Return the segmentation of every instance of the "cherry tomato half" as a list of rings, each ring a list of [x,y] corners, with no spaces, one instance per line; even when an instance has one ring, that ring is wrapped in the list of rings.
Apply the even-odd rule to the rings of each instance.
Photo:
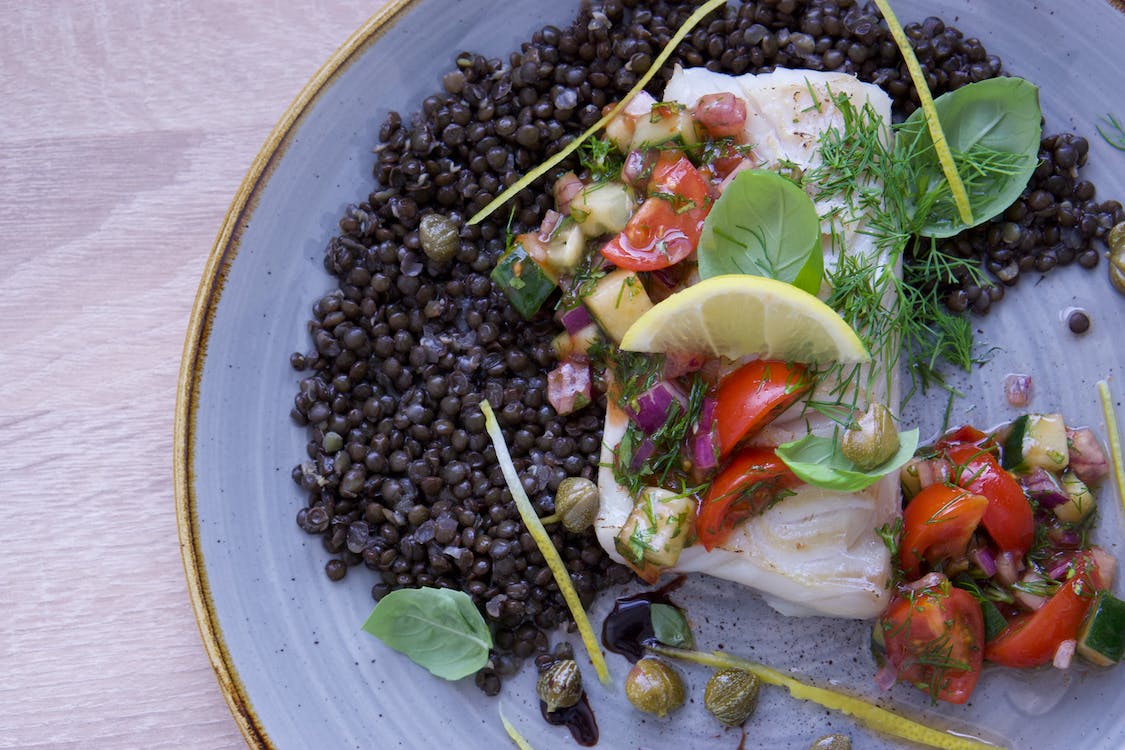
[[[1034,518],[1031,506],[1022,488],[1012,475],[1001,467],[995,456],[977,445],[965,443],[950,446],[946,451],[948,459],[954,464],[952,475],[955,483],[971,492],[984,496],[989,501],[982,520],[983,527],[1003,552],[1011,552],[1019,559],[1028,552],[1034,539]]]
[[[962,555],[988,506],[988,499],[964,489],[943,484],[933,484],[923,489],[906,507],[903,514],[903,532],[900,544],[900,558],[903,569],[910,580],[921,576],[921,564],[923,560],[932,564],[940,560]]]
[[[777,456],[772,448],[760,447],[749,447],[737,453],[712,483],[704,500],[700,503],[696,524],[696,532],[699,540],[708,551],[726,541],[735,527],[746,519],[763,512],[801,482]]]
[[[1011,667],[1024,668],[1039,666],[1051,662],[1062,641],[1076,639],[1097,590],[1103,584],[1093,557],[1088,553],[1081,553],[1074,558],[1074,575],[1053,594],[1041,608],[1032,613],[1019,615],[1009,621],[1008,626],[988,644],[984,656],[990,661]]]
[[[888,661],[896,668],[899,681],[908,682],[928,692],[937,700],[958,704],[964,704],[971,696],[980,675],[984,650],[984,628],[982,611],[976,599],[966,591],[951,586],[945,576],[938,576],[939,581],[935,585],[895,596],[877,625],[882,629]]]
[[[753,360],[724,378],[718,387],[716,411],[720,459],[730,454],[739,443],[760,429],[790,406],[812,387],[812,381],[806,367],[800,364],[769,360]]]
[[[687,258],[697,247],[705,218],[710,209],[711,201],[707,183],[687,158],[676,152],[662,152],[654,168],[650,184],[650,196],[629,220],[623,231],[600,249],[604,257],[618,267],[636,271],[649,271],[669,267]]]

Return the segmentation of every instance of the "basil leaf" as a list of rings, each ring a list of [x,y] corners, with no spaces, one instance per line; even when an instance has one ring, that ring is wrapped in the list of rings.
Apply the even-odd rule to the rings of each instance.
[[[811,434],[799,440],[783,444],[776,449],[776,454],[800,479],[809,484],[828,489],[852,492],[866,488],[884,476],[901,468],[913,456],[918,444],[919,430],[915,429],[899,434],[900,445],[896,454],[883,464],[870,471],[862,471],[851,461],[844,456],[836,439]]]
[[[1038,163],[1038,152],[1042,132],[1038,88],[1024,79],[1003,77],[972,83],[938,97],[934,103],[945,135],[966,188],[975,226],[1000,214],[1012,204],[1026,186]],[[913,198],[920,227],[916,233],[930,237],[949,237],[967,228],[961,220],[933,149],[933,143],[920,108],[900,126],[896,136],[896,150],[911,162],[915,172],[915,187],[919,193]]]
[[[694,640],[685,615],[678,607],[660,603],[652,603],[650,607],[650,616],[655,639],[666,645],[688,648],[694,648]]]
[[[394,590],[380,600],[363,626],[364,630],[437,676],[449,680],[457,680],[477,672],[486,665],[492,643],[491,633],[483,617],[465,592],[443,588],[419,588]]]
[[[791,181],[775,173],[761,170],[747,170],[737,175],[711,208],[703,227],[698,250],[699,271],[702,279],[727,274],[747,274],[767,277],[790,283],[812,294],[819,292],[823,265],[820,222],[815,204],[802,189]]]

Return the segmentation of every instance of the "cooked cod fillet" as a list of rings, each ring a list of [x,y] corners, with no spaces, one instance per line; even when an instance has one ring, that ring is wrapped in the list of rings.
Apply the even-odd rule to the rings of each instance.
[[[763,514],[745,522],[723,547],[707,552],[700,544],[685,549],[671,572],[700,572],[735,581],[757,590],[772,607],[785,615],[822,615],[864,619],[878,616],[887,604],[890,554],[876,530],[899,514],[900,492],[896,472],[861,492],[847,493],[803,485]],[[664,99],[693,107],[704,94],[732,92],[747,103],[746,143],[751,144],[760,169],[796,166],[804,171],[819,165],[818,140],[828,128],[844,129],[843,118],[833,98],[845,94],[858,109],[867,101],[886,123],[890,124],[890,98],[880,89],[848,75],[801,70],[779,70],[768,74],[733,77],[701,69],[677,69],[666,89]],[[834,229],[848,254],[862,254],[874,264],[884,264],[871,238],[862,233],[865,217],[839,199],[816,201],[823,220],[825,266],[831,269],[839,252],[831,238]],[[595,524],[599,541],[612,557],[621,561],[613,541],[632,509],[634,499],[617,483],[610,468],[602,468],[599,478],[601,505]],[[798,403],[759,433],[751,442],[772,446],[805,436],[810,430],[820,435],[833,435],[834,424]],[[875,362],[870,391],[859,394],[858,404],[877,399],[896,411],[900,401],[897,375],[884,376],[886,363]],[[605,424],[602,465],[608,467],[627,426],[627,417],[611,404]],[[813,398],[829,399],[835,383],[822,381]]]

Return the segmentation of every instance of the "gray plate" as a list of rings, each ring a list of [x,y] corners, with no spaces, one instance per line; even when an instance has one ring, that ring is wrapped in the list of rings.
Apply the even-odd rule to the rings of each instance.
[[[185,565],[203,637],[232,710],[250,745],[257,747],[507,747],[497,712],[502,709],[537,748],[573,746],[565,730],[548,727],[538,718],[530,668],[507,684],[499,699],[486,699],[468,680],[450,685],[429,676],[358,629],[371,608],[370,577],[357,570],[338,585],[326,580],[321,542],[298,531],[293,518],[303,499],[288,473],[304,454],[305,436],[287,417],[298,379],[287,366],[288,354],[309,348],[305,326],[312,302],[331,287],[320,260],[344,207],[368,194],[376,133],[388,109],[415,110],[463,48],[502,58],[548,20],[561,25],[573,16],[578,0],[538,3],[491,0],[398,0],[360,29],[310,83],[268,141],[233,204],[204,274],[185,350],[176,425],[176,483]],[[677,597],[690,610],[701,645],[728,649],[825,685],[838,686],[930,722],[979,731],[1019,748],[1120,748],[1125,740],[1125,670],[1013,673],[989,668],[969,707],[930,707],[921,693],[902,686],[877,697],[865,624],[821,619],[785,620],[738,587],[697,577]],[[1040,84],[1048,130],[1073,129],[1091,139],[1091,166],[1085,169],[1104,197],[1125,197],[1124,157],[1097,138],[1093,124],[1108,110],[1125,116],[1125,17],[1104,2],[1053,3],[1019,0],[902,0],[895,5],[905,21],[940,14],[1002,57],[1010,71]],[[958,403],[955,420],[989,426],[1014,415],[1002,397],[1001,380],[1007,372],[1028,372],[1035,378],[1034,410],[1059,411],[1104,433],[1094,383],[1120,371],[1115,344],[1125,326],[1125,300],[1111,292],[1103,265],[1097,272],[1059,271],[1042,280],[1025,278],[994,315],[978,320],[983,340],[998,347],[989,363],[962,379],[968,398]],[[614,688],[590,687],[602,733],[601,747],[735,747],[739,733],[719,729],[700,705],[705,671],[685,669],[693,700],[670,721],[646,719],[625,704],[620,687],[628,665],[611,656]],[[895,746],[843,717],[769,689],[745,746],[801,749],[825,732],[844,731],[863,749]],[[1123,525],[1118,498],[1108,485],[1101,493],[1103,517],[1097,540],[1118,554]],[[1074,304],[1091,311],[1093,330],[1079,339],[1067,332],[1062,312]],[[924,434],[939,425],[945,399],[913,403]],[[611,598],[604,597],[592,614],[599,622]]]

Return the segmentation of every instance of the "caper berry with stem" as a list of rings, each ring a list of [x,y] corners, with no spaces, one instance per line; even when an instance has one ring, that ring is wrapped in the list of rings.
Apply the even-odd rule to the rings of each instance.
[[[632,668],[627,676],[625,684],[626,695],[631,704],[640,710],[662,718],[684,704],[685,692],[683,680],[675,669],[661,659],[646,656],[640,659]]]
[[[895,454],[899,447],[899,438],[892,414],[886,406],[877,402],[872,402],[864,414],[844,431],[841,443],[843,455],[854,463],[860,470],[869,471],[883,464]]]
[[[449,260],[456,256],[460,245],[460,240],[457,226],[455,222],[446,216],[435,213],[431,213],[422,217],[418,230],[419,240],[423,250],[427,256],[433,260],[440,261]]]
[[[540,674],[537,681],[537,693],[539,697],[546,705],[549,712],[553,712],[559,708],[567,708],[573,706],[581,699],[583,692],[581,673],[577,664],[573,659],[560,659],[547,666]]]
[[[852,745],[849,736],[837,733],[824,736],[818,739],[811,744],[809,750],[851,750]]]
[[[555,495],[555,513],[551,516],[540,519],[545,523],[558,521],[571,533],[580,533],[593,523],[599,508],[599,494],[596,484],[589,479],[581,477],[567,477],[560,483]]]
[[[761,681],[756,675],[742,670],[734,669],[722,669],[714,672],[708,682],[705,691],[705,708],[721,722],[728,726],[740,726],[753,714],[757,706]]]

